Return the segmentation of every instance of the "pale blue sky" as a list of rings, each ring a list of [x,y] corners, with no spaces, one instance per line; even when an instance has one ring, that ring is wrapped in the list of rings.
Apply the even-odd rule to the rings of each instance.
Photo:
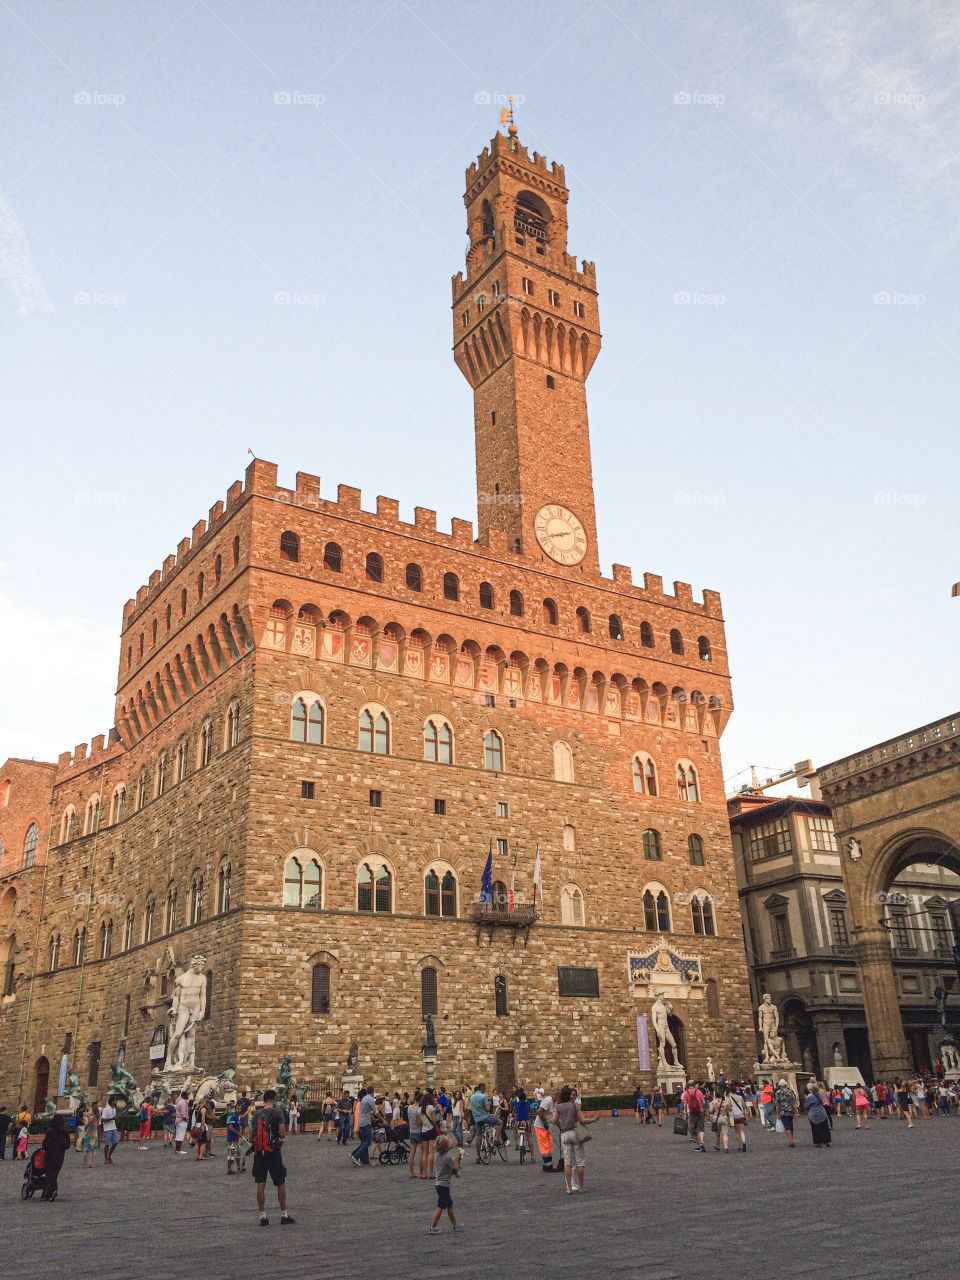
[[[517,94],[522,141],[567,166],[571,251],[597,262],[604,347],[588,385],[602,565],[615,561],[722,592],[737,708],[722,745],[727,775],[753,762],[781,768],[806,755],[822,762],[955,710],[959,602],[948,598],[960,566],[956,535],[958,214],[957,11],[941,3],[674,3],[574,0],[481,6],[452,2],[40,4],[11,0],[1,8],[0,363],[4,444],[0,477],[0,754],[51,756],[110,726],[122,605],[243,470],[249,445],[291,481],[297,468],[321,474],[325,496],[344,482],[438,512],[475,519],[471,395],[450,356],[449,278],[464,264],[463,171],[497,129],[497,95]],[[277,305],[280,292],[303,295],[300,305]]]

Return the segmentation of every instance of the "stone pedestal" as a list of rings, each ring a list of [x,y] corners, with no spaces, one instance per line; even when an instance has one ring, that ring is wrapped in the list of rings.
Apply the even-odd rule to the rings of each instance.
[[[671,1093],[680,1094],[685,1090],[687,1083],[685,1069],[682,1063],[674,1064],[658,1064],[656,1076],[657,1083],[665,1094]]]
[[[866,1082],[858,1068],[849,1066],[834,1066],[826,1069],[824,1073],[824,1082],[830,1088],[861,1085],[865,1086]]]
[[[434,1090],[436,1055],[425,1055],[424,1060],[425,1078],[427,1089]]]
[[[812,1078],[811,1074],[805,1070],[802,1064],[789,1062],[755,1063],[753,1069],[753,1078],[762,1085],[770,1081],[776,1089],[781,1079],[785,1079],[788,1085],[802,1101],[803,1091],[798,1083],[798,1072],[803,1083]]]
[[[344,1073],[341,1078],[341,1087],[348,1090],[355,1099],[363,1085],[364,1076],[361,1073],[354,1071]]]

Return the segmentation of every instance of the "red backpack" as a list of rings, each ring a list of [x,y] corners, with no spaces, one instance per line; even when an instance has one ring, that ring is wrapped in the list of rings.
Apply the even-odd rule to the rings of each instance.
[[[271,1153],[277,1150],[277,1143],[271,1141],[269,1124],[261,1112],[255,1117],[252,1138],[252,1145],[255,1152],[260,1153]]]

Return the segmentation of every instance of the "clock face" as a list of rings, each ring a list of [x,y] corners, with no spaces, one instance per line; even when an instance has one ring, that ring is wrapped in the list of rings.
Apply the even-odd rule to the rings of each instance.
[[[584,557],[587,546],[587,537],[582,523],[570,510],[557,504],[549,504],[539,509],[534,521],[534,529],[538,542],[547,555],[560,564],[569,565],[578,564]]]

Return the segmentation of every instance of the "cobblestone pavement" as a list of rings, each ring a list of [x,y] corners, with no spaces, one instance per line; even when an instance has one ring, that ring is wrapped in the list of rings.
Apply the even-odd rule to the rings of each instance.
[[[626,1276],[660,1280],[834,1278],[958,1276],[955,1206],[960,1119],[920,1120],[911,1132],[896,1120],[873,1121],[869,1130],[855,1132],[852,1120],[838,1119],[830,1150],[813,1149],[807,1121],[799,1121],[797,1149],[753,1123],[748,1128],[748,1154],[699,1154],[667,1127],[638,1129],[632,1118],[600,1121],[588,1148],[588,1193],[567,1197],[562,1176],[544,1176],[537,1164],[521,1166],[513,1149],[507,1165],[477,1166],[469,1152],[452,1192],[465,1232],[451,1235],[446,1218],[439,1239],[426,1234],[435,1199],[432,1183],[408,1181],[405,1168],[355,1169],[342,1149],[308,1134],[288,1140],[284,1148],[295,1225],[281,1230],[274,1194],[268,1184],[269,1230],[258,1227],[251,1176],[227,1177],[222,1137],[214,1142],[218,1157],[199,1170],[192,1155],[177,1157],[156,1145],[145,1154],[124,1143],[113,1167],[82,1171],[78,1154],[67,1153],[58,1202],[20,1201],[23,1163],[0,1163],[0,1240],[17,1276],[97,1277],[101,1280],[208,1278],[428,1277],[450,1273],[462,1278]]]

